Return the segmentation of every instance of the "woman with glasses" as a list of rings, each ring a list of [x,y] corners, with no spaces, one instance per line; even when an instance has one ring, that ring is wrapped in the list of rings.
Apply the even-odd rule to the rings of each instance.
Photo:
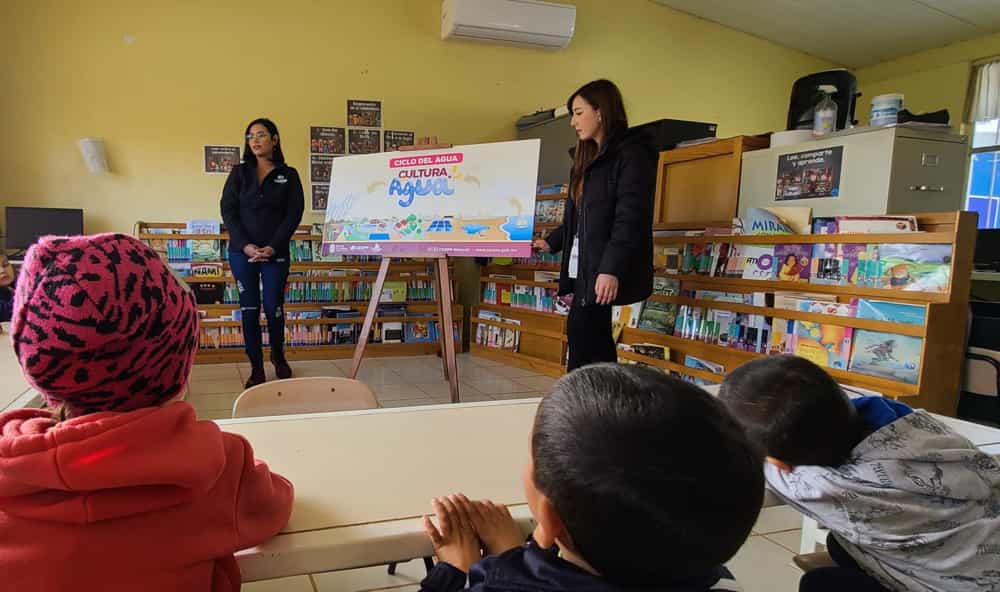
[[[251,364],[251,374],[246,383],[247,388],[265,382],[260,316],[261,296],[268,327],[272,362],[278,379],[291,378],[292,371],[284,356],[284,293],[289,271],[289,249],[290,241],[302,219],[304,208],[303,188],[297,170],[285,164],[276,125],[270,119],[258,118],[247,125],[242,163],[233,167],[224,187],[221,200],[221,214],[229,234],[229,264],[238,287],[245,349]]]

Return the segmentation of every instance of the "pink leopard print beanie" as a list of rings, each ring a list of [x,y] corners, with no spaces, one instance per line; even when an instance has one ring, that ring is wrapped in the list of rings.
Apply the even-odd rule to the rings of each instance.
[[[15,351],[26,377],[52,407],[63,404],[73,417],[99,411],[123,412],[161,404],[182,392],[188,381],[198,340],[198,312],[194,296],[153,250],[134,238],[123,234],[103,234],[94,236],[44,237],[28,251],[16,288],[11,332]]]

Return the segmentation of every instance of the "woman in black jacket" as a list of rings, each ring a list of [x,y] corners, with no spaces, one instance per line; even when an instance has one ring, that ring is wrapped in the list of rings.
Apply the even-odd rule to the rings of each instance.
[[[233,168],[226,182],[221,199],[221,213],[229,234],[229,263],[239,289],[243,334],[246,352],[251,363],[251,375],[245,384],[247,388],[265,382],[260,321],[261,292],[268,328],[272,360],[277,378],[289,378],[293,373],[284,356],[284,293],[290,266],[289,253],[290,241],[302,219],[304,208],[303,188],[297,170],[285,164],[276,125],[268,119],[260,118],[247,125],[243,162]]]
[[[595,362],[615,362],[617,357],[612,331],[612,305],[630,304],[646,299],[652,293],[652,221],[656,160],[656,151],[641,135],[629,133],[627,118],[619,89],[609,80],[595,80],[585,85],[570,96],[566,106],[572,113],[571,123],[578,136],[563,223],[544,239],[535,240],[535,248],[549,252],[563,252],[559,285],[559,294],[574,294],[567,324],[569,356],[568,371]]]

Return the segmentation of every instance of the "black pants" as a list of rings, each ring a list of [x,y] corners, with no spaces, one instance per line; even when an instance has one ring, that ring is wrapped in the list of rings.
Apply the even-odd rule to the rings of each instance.
[[[567,321],[567,332],[569,355],[567,370],[570,371],[585,365],[601,362],[615,362],[617,358],[616,348],[612,335],[612,307],[593,304],[579,306],[574,302],[570,309]]]
[[[837,566],[818,568],[808,572],[800,579],[799,592],[892,592],[883,586],[873,577],[867,574],[830,534],[827,538],[827,549]]]
[[[273,261],[250,263],[245,254],[229,253],[230,267],[238,283],[245,350],[250,362],[255,365],[263,364],[262,335],[260,324],[261,296],[267,323],[272,356],[283,357],[285,317],[283,313],[284,295],[290,265],[287,258]]]

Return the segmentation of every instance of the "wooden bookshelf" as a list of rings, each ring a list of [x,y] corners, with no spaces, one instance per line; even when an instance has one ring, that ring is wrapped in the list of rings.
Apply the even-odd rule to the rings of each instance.
[[[471,332],[469,351],[473,354],[556,377],[565,373],[566,339],[566,315],[501,303],[487,303],[482,298],[482,290],[491,282],[554,290],[558,288],[558,283],[553,281],[534,281],[535,272],[559,272],[559,264],[521,264],[504,265],[491,264],[480,269],[480,304],[472,308],[470,320]],[[520,340],[518,352],[476,344],[475,337],[480,326],[520,331]],[[480,310],[496,312],[506,319],[518,320],[520,324],[499,322],[478,318]],[[538,199],[566,199],[566,194],[539,196]],[[514,276],[513,279],[487,277],[493,274]]]
[[[326,306],[348,306],[358,311],[359,317],[307,319],[286,319],[286,327],[325,325],[362,324],[370,301],[332,301],[284,303],[284,309],[288,312],[319,310]],[[174,232],[182,232],[187,226],[182,222],[140,222],[135,224],[135,235],[142,240],[228,240],[228,233],[211,234],[157,233],[151,229],[168,229]],[[355,344],[334,344],[330,345],[285,345],[286,356],[292,360],[351,358]],[[401,356],[434,354],[441,351],[440,338],[438,342],[392,343],[372,343],[366,347],[366,356]],[[438,323],[439,337],[446,328],[440,326],[436,300],[408,300],[389,304],[405,304],[409,313],[436,313],[430,316],[376,317],[376,323],[425,321]],[[290,263],[291,271],[330,270],[378,270],[379,262],[362,261],[294,261]],[[389,281],[425,280],[434,285],[435,277],[432,263],[417,261],[394,264]],[[242,326],[241,320],[212,320],[211,317],[227,316],[239,308],[238,304],[226,304],[203,304],[198,307],[206,316],[200,323],[203,328],[237,328]],[[195,360],[197,364],[240,362],[246,359],[243,347],[200,348]],[[373,275],[313,276],[290,276],[288,282],[316,283],[321,282],[374,282],[377,276]],[[313,233],[310,225],[300,225],[292,240],[313,242],[313,254],[317,252],[323,237]],[[189,283],[236,283],[232,276],[200,277],[182,278]],[[459,340],[455,348],[461,350],[463,307],[455,303],[453,307],[453,315],[458,325]],[[191,264],[208,263],[220,263],[227,273],[230,265],[224,260],[211,261],[192,261]],[[265,347],[265,360],[270,348]]]
[[[807,321],[921,338],[923,342],[916,384],[839,369],[828,369],[829,373],[842,384],[880,392],[888,396],[904,398],[908,404],[951,416],[956,413],[964,355],[967,313],[976,221],[975,214],[968,212],[941,213],[916,214],[918,225],[924,232],[889,234],[781,235],[767,236],[682,236],[656,237],[656,244],[713,243],[770,244],[859,243],[866,244],[947,244],[952,246],[950,281],[947,292],[922,292],[840,285],[826,285],[801,282],[725,278],[693,274],[663,275],[678,281],[682,290],[712,290],[744,293],[786,291],[833,295],[842,303],[856,296],[926,306],[926,321],[923,326],[820,314],[712,300],[698,300],[682,296],[652,296],[651,300],[783,319]],[[684,357],[690,355],[722,365],[728,373],[747,361],[766,355],[655,332],[624,328],[621,341],[625,343],[647,342],[670,347],[670,359],[665,362],[628,352],[621,357],[719,383],[724,377],[683,367]]]

